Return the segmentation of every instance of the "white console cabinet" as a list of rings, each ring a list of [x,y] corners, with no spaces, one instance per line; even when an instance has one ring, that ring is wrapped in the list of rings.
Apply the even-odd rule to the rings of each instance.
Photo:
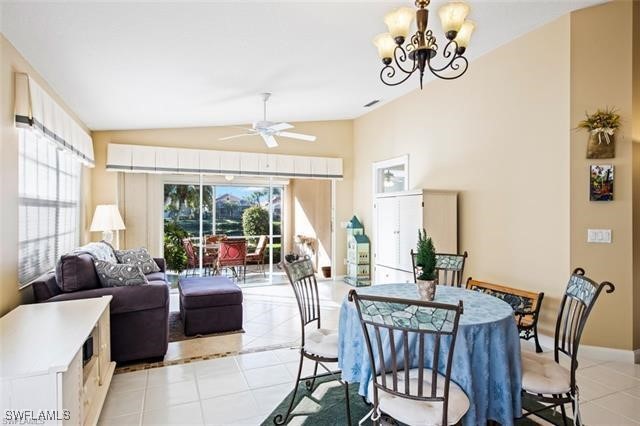
[[[97,298],[26,305],[20,306],[0,319],[0,398],[3,420],[7,422],[9,416],[29,416],[34,419],[45,419],[41,424],[62,425],[96,425],[115,369],[110,356],[110,338],[109,307],[111,296]],[[83,360],[83,345],[92,337],[92,355]]]

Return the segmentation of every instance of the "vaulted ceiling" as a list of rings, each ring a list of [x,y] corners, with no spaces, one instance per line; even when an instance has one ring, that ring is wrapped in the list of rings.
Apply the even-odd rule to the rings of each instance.
[[[269,109],[270,119],[292,121],[350,119],[367,112],[363,105],[374,99],[390,100],[416,88],[419,84],[415,79],[396,88],[385,87],[377,78],[381,65],[370,39],[384,30],[383,16],[392,8],[413,3],[409,0],[403,2],[327,1],[319,2],[297,1],[265,2],[261,1],[157,2],[0,2],[2,32],[89,127],[95,130],[204,126],[246,123],[261,119],[262,107],[258,94],[267,91],[274,92]],[[537,27],[573,10],[599,2],[594,0],[515,0],[505,1],[469,0],[477,27],[468,55],[472,60]],[[442,0],[433,0],[430,25],[437,36],[442,34],[435,10],[442,4]]]

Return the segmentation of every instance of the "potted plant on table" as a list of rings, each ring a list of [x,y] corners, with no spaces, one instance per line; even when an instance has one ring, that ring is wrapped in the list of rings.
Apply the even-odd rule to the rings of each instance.
[[[418,231],[418,239],[416,255],[416,264],[420,269],[420,273],[417,277],[416,283],[421,299],[427,301],[434,301],[437,282],[436,265],[436,257],[435,248],[431,238],[427,236],[426,231],[423,229]]]

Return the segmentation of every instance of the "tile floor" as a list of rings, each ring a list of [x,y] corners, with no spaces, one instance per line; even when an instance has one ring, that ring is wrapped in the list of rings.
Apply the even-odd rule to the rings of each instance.
[[[297,367],[297,351],[288,347],[263,351],[115,375],[100,420],[100,424],[134,425],[155,424],[259,425],[291,390]],[[210,350],[219,351],[232,351],[254,350],[277,343],[294,346],[299,332],[298,315],[294,297],[288,286],[245,288],[245,334],[197,339],[188,345],[171,345],[169,357]],[[582,359],[578,373],[583,423],[590,425],[640,425],[640,365]],[[320,282],[324,326],[337,328],[339,305],[350,288],[345,283]],[[312,363],[307,363],[305,369],[308,374]],[[523,350],[531,350],[527,344],[523,344]]]

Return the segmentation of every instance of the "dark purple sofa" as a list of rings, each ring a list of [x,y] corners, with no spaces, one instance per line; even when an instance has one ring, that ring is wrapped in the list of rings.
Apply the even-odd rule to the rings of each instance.
[[[51,272],[38,278],[32,285],[36,302],[49,302],[91,298],[109,295],[113,296],[110,307],[111,356],[114,361],[119,362],[165,357],[168,345],[169,288],[166,280],[164,259],[158,258],[154,259],[162,271],[146,275],[150,285],[119,287],[102,287],[98,278],[91,255],[87,254],[76,254],[72,262],[66,263],[62,272],[58,267],[58,277],[63,273],[65,283],[72,282],[71,288],[81,288],[73,291],[63,291],[56,281],[56,273]]]

